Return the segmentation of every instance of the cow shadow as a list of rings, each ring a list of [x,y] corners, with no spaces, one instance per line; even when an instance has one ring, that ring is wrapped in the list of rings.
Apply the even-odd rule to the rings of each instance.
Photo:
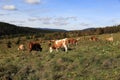
[[[72,48],[68,48],[68,51],[72,51],[74,49]],[[61,48],[62,51],[65,51],[65,48]]]

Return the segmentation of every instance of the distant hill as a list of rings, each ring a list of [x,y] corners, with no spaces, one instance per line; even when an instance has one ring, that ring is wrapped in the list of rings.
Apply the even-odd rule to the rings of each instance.
[[[38,28],[40,29],[36,28],[24,27],[18,26],[11,24],[3,22],[0,22],[0,36],[5,35],[10,35],[23,34],[32,34],[45,33],[51,33],[59,31],[66,31],[64,30],[52,29],[48,29],[44,28],[46,29]]]
[[[68,30],[61,29],[57,29],[45,28],[38,28],[38,29],[50,31],[61,32],[66,32]]]
[[[108,34],[110,34],[120,32],[120,25],[112,25],[114,26],[109,26],[96,28],[92,27],[93,28],[88,28],[81,30],[75,30],[69,31],[69,34],[72,34],[72,37],[84,36],[93,35]]]
[[[43,37],[46,39],[59,39],[69,37],[77,37],[81,36],[94,35],[106,34],[111,33],[109,34],[114,33],[120,32],[120,25],[110,26],[95,28],[89,28],[82,30],[73,30],[69,31],[60,29],[56,29],[42,28],[36,28],[24,27],[18,26],[11,24],[3,22],[0,22],[0,37],[6,35],[16,36],[17,34],[17,36],[20,35],[29,35],[33,34],[31,35],[35,34],[36,36]],[[50,34],[51,33],[53,34]]]
[[[85,28],[87,29],[83,29],[82,31],[91,30],[95,30],[97,28]]]

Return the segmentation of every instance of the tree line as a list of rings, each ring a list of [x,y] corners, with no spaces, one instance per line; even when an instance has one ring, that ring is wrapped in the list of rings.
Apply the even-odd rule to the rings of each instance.
[[[0,38],[8,37],[12,37],[10,38],[14,37],[23,36],[27,36],[28,39],[30,36],[34,36],[34,38],[40,38],[38,37],[45,39],[49,39],[47,40],[52,39],[59,39],[69,37],[78,37],[82,36],[95,35],[105,34],[109,33],[112,34],[110,33],[115,33],[120,32],[120,25],[109,26],[98,28],[89,28],[84,30],[80,30],[66,31],[64,30],[59,32],[57,29],[56,31],[54,30],[55,31],[49,30],[45,30],[33,28],[26,27],[22,27],[14,25],[8,23],[0,22]]]
[[[0,37],[7,37],[5,36],[10,37],[12,37],[23,36],[37,34],[35,35],[39,34],[37,35],[42,35],[43,37],[44,33],[52,33],[55,31],[51,31],[39,29],[35,28],[25,27],[18,26],[11,24],[3,22],[0,22]]]

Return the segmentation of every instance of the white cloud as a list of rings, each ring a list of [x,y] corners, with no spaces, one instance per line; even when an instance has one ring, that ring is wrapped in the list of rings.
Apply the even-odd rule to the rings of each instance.
[[[41,24],[47,25],[51,25],[51,22],[47,21],[49,22],[44,22]]]
[[[113,19],[109,20],[109,23],[111,23],[111,25],[119,25],[120,23],[120,18],[111,18]]]
[[[70,24],[67,22],[59,22],[55,21],[57,22],[53,22],[53,25],[58,26],[64,26]]]
[[[71,17],[58,17],[54,19],[57,21],[66,21],[73,20],[77,20],[77,17],[73,16],[69,16]]]
[[[16,20],[17,21],[14,20],[9,21],[12,23],[25,23],[25,21],[24,21],[20,20],[22,21]]]
[[[81,26],[90,26],[90,24],[82,22],[83,23],[78,24]]]
[[[13,5],[4,5],[2,8],[2,9],[7,10],[16,10],[16,7]]]
[[[33,4],[38,4],[42,1],[40,0],[25,0],[26,3]]]
[[[29,18],[28,21],[36,21],[47,22],[52,20],[52,18],[50,17],[36,17],[32,18]]]
[[[7,14],[0,13],[0,16],[3,16]]]
[[[45,17],[43,18],[38,18],[39,21],[49,21],[53,19],[50,17]]]
[[[72,23],[71,22],[71,21],[74,22],[77,20],[77,17],[71,16],[69,17],[37,17],[29,18],[28,21],[33,21],[31,22],[35,21],[33,22],[38,22],[44,25],[53,26],[66,26]]]
[[[39,19],[35,18],[29,18],[28,21],[37,21]]]

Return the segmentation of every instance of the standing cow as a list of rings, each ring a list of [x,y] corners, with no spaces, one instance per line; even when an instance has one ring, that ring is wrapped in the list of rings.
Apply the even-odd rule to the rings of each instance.
[[[54,50],[52,49],[56,49],[57,53],[58,51],[58,49],[64,47],[65,48],[65,52],[67,52],[68,48],[67,46],[68,42],[67,43],[67,38],[64,39],[56,40],[55,39],[52,45],[50,42],[49,47],[50,45],[49,49],[50,53]]]
[[[29,52],[34,51],[32,50],[37,51],[42,51],[41,45],[38,43],[34,42],[30,42],[29,45]]]
[[[113,42],[113,37],[108,37],[110,38],[106,38],[106,41]]]
[[[72,44],[73,46],[73,44],[77,45],[79,39],[78,39],[71,38],[67,39],[68,44]]]
[[[90,38],[91,41],[98,41],[100,39],[96,38],[98,37],[92,36]]]
[[[113,34],[111,34],[110,37],[106,38],[106,41],[113,42],[114,38],[113,39]]]

